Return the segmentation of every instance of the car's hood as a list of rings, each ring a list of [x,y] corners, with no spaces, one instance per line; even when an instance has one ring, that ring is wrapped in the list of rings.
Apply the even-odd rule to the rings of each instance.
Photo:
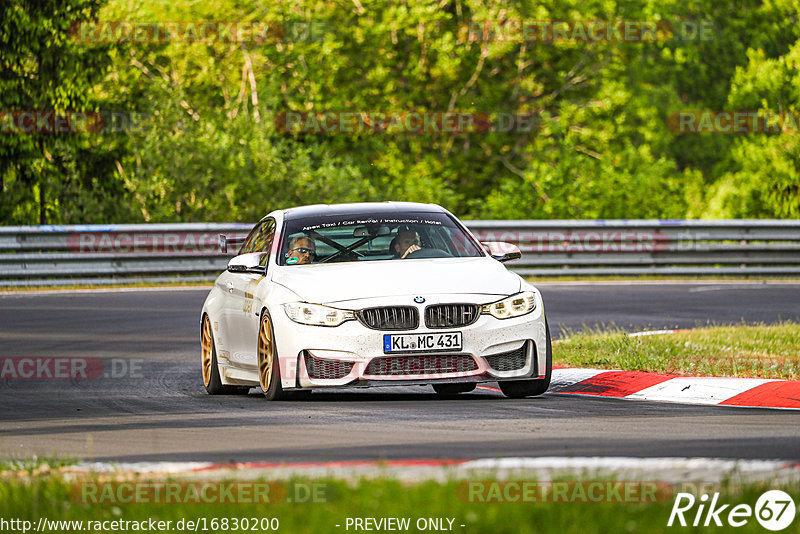
[[[475,258],[462,258],[395,260],[308,265],[283,266],[273,269],[273,281],[287,287],[307,302],[326,303],[372,297],[405,295],[466,293],[475,294],[510,295],[520,290],[520,278],[506,269],[502,264],[488,257]]]

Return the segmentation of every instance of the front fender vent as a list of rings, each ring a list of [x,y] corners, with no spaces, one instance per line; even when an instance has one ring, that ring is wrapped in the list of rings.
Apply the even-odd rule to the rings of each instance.
[[[495,371],[502,372],[513,371],[518,370],[523,368],[527,362],[527,352],[528,342],[525,342],[519,349],[486,357],[485,358],[490,367]]]
[[[340,379],[349,375],[354,365],[354,362],[342,361],[338,360],[317,358],[305,352],[305,364],[308,374],[311,379],[327,379],[331,380]]]

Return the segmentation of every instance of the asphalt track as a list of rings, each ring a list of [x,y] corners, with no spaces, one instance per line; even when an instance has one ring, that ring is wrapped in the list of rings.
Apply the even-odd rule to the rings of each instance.
[[[800,413],[790,411],[665,404],[547,394],[539,398],[512,400],[483,389],[454,400],[439,400],[428,387],[349,390],[313,395],[310,401],[266,402],[256,388],[247,396],[210,397],[203,392],[199,370],[199,311],[208,289],[166,289],[0,295],[0,337],[4,357],[77,356],[104,359],[106,369],[125,375],[88,380],[0,380],[0,457],[65,456],[103,461],[166,461],[175,460],[292,462],[416,458],[474,458],[498,456],[591,456],[765,458],[800,460]],[[584,325],[611,324],[629,330],[734,323],[800,321],[800,283],[555,283],[540,285],[554,337]]]

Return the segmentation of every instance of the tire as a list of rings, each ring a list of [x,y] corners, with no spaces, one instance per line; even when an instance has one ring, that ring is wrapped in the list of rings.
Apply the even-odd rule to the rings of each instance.
[[[552,346],[549,325],[545,320],[546,330],[546,373],[544,379],[534,379],[510,381],[499,381],[499,386],[504,395],[510,398],[520,398],[543,395],[549,387],[551,381],[552,367]]]
[[[259,328],[258,339],[258,365],[259,383],[266,399],[272,401],[283,399],[287,397],[287,392],[283,391],[281,383],[280,371],[280,367],[277,360],[277,350],[275,342],[274,330],[272,324],[269,312],[265,310],[262,315]]]
[[[447,383],[445,384],[434,384],[433,388],[439,397],[451,398],[456,396],[461,393],[466,393],[474,390],[476,387],[476,383]]]
[[[201,327],[201,368],[203,383],[207,393],[211,395],[234,394],[247,394],[249,391],[249,386],[233,386],[223,385],[221,381],[217,359],[215,346],[209,317],[205,314]]]

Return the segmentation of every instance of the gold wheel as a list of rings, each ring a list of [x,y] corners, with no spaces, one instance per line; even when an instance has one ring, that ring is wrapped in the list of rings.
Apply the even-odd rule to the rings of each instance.
[[[271,386],[274,361],[274,345],[270,320],[266,315],[262,319],[259,332],[258,349],[259,382],[262,389],[266,394]]]
[[[207,393],[211,395],[230,394],[247,394],[250,386],[226,385],[222,384],[216,353],[213,335],[210,318],[206,314],[203,318],[201,325],[201,369],[203,382]]]
[[[202,375],[204,384],[207,388],[210,385],[212,373],[212,364],[213,346],[211,326],[208,316],[206,316],[203,323],[201,338]]]

